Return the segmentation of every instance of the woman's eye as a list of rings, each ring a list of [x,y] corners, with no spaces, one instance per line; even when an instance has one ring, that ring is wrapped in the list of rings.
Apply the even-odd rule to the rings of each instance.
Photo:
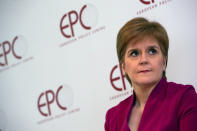
[[[139,55],[139,52],[136,50],[132,51],[131,50],[130,56],[131,56],[135,57]]]
[[[150,55],[153,55],[157,53],[157,50],[153,48],[150,48],[148,52]]]

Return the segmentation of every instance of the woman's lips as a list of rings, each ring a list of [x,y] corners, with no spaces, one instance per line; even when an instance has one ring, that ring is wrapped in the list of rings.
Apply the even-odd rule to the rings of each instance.
[[[152,70],[141,70],[137,73],[147,73],[151,71]]]

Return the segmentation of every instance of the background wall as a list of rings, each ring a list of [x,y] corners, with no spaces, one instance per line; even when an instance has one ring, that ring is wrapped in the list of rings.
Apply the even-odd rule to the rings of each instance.
[[[132,89],[127,82],[121,75],[118,63],[115,46],[117,33],[124,23],[133,18],[138,16],[142,16],[159,22],[165,27],[169,35],[170,41],[169,57],[167,71],[168,81],[172,81],[185,84],[192,84],[197,90],[197,69],[196,53],[197,46],[196,41],[197,21],[196,8],[197,2],[193,0],[188,1],[184,0],[123,0],[119,1],[109,0],[74,0],[70,1],[66,0],[56,0],[52,1],[44,0],[36,0],[32,1],[28,0],[1,0],[0,3],[0,101],[0,131],[52,131],[56,130],[61,131],[99,131],[104,130],[105,113],[111,107],[115,105],[132,93]]]

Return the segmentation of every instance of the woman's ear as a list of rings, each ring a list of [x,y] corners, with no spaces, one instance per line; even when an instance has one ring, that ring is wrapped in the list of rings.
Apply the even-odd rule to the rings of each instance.
[[[165,56],[163,59],[164,70],[166,70],[167,64],[167,58]]]
[[[125,75],[125,63],[123,62],[121,62],[120,65],[123,72]]]

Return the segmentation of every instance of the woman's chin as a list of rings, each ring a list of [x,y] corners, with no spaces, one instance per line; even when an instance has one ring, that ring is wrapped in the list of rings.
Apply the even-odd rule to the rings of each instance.
[[[136,83],[138,86],[143,86],[143,87],[152,86],[156,84],[160,81],[155,79],[142,79],[135,82],[134,83]],[[133,82],[132,83],[133,83]]]

